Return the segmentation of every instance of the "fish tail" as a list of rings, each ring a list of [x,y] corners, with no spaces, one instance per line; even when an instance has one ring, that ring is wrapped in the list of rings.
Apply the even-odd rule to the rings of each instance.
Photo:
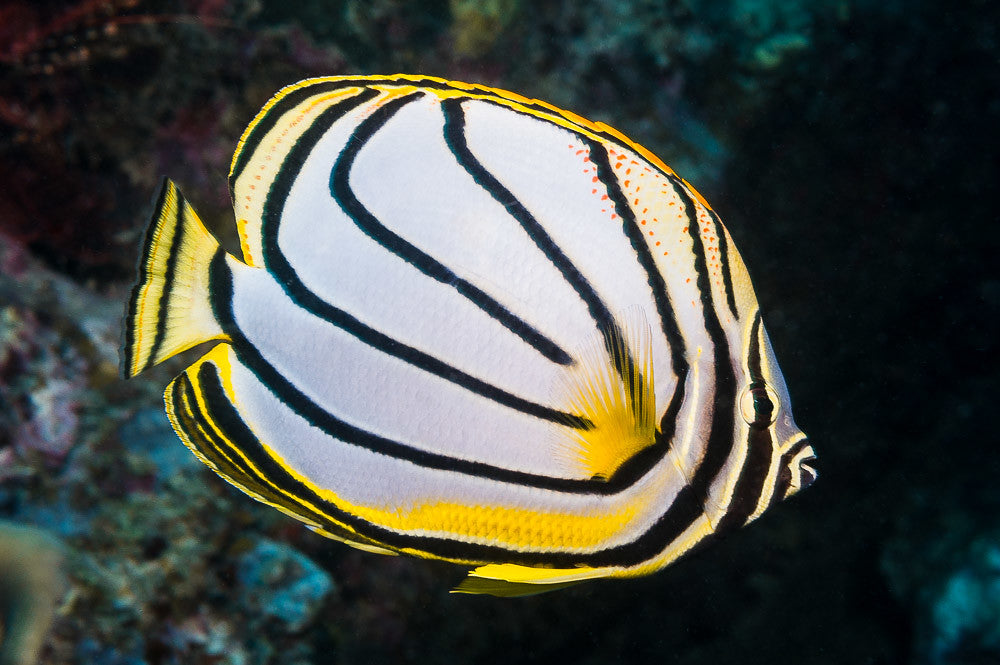
[[[220,247],[219,242],[206,228],[171,180],[164,179],[153,213],[138,270],[139,279],[131,294],[125,319],[122,358],[122,371],[126,379],[180,352],[211,339],[227,339],[212,309],[209,291],[209,263]]]

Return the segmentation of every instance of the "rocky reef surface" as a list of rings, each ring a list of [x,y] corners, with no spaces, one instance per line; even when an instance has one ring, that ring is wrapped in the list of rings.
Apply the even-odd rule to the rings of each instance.
[[[97,665],[524,662],[616,662],[976,665],[1000,661],[1000,464],[992,418],[998,377],[1000,281],[991,269],[1000,248],[994,201],[1000,143],[1000,9],[984,0],[957,3],[776,0],[659,0],[529,3],[516,0],[257,3],[251,0],[13,0],[0,6],[0,418],[0,665],[92,663]],[[347,73],[426,73],[506,87],[606,122],[645,144],[703,192],[721,214],[747,262],[802,425],[820,455],[817,485],[744,530],[651,578],[619,583],[596,583],[519,601],[449,596],[462,571],[450,566],[363,554],[329,541],[235,491],[195,460],[174,436],[160,406],[162,386],[187,362],[177,359],[126,383],[117,374],[120,321],[153,191],[162,174],[175,179],[217,233],[235,247],[225,176],[236,139],[257,110],[280,86],[308,76]]]

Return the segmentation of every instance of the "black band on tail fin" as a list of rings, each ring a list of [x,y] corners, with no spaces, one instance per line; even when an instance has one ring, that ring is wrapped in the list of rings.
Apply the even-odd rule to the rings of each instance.
[[[126,312],[122,358],[122,373],[126,378],[134,376],[143,370],[203,341],[226,338],[212,311],[209,296],[208,264],[220,245],[208,231],[172,181],[164,179],[146,236],[138,271],[138,281],[131,294]]]

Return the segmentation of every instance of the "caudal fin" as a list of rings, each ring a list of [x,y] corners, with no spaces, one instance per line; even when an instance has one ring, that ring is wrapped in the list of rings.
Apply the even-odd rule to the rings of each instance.
[[[209,263],[219,248],[219,243],[205,227],[171,180],[165,178],[155,207],[145,241],[137,285],[133,288],[126,315],[122,362],[122,373],[128,378],[182,351],[208,340],[226,338],[212,310],[209,294]]]

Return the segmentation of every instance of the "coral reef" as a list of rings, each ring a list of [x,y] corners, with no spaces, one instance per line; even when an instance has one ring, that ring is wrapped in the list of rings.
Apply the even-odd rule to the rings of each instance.
[[[237,561],[237,580],[240,586],[240,596],[244,605],[257,614],[278,620],[287,632],[298,632],[314,619],[321,604],[333,589],[333,582],[329,574],[301,553],[286,545],[265,539],[260,539],[248,550],[240,555]]]
[[[992,508],[1000,499],[1000,490],[993,488],[979,492],[942,494],[943,500],[931,503],[926,496],[912,496],[896,519],[896,528],[882,550],[881,566],[893,595],[907,608],[913,620],[912,642],[914,661],[918,665],[969,665],[1000,660],[1000,520]]]
[[[1000,538],[994,537],[974,542],[962,563],[945,582],[939,596],[933,600],[929,615],[930,625],[925,645],[928,663],[980,662],[985,659],[1000,657],[1000,570]]]
[[[68,3],[50,0],[36,4],[16,2],[2,10],[7,21],[0,35],[0,128],[0,149],[7,158],[0,163],[0,175],[9,185],[0,192],[0,231],[30,246],[32,251],[58,269],[84,279],[127,280],[134,263],[131,251],[139,235],[136,223],[162,173],[184,171],[186,183],[197,187],[208,216],[221,216],[229,203],[225,182],[216,174],[226,171],[233,146],[247,120],[276,87],[306,75],[338,71],[343,66],[336,51],[328,48],[320,58],[299,30],[248,31],[246,24],[255,13],[251,2],[84,0]],[[267,93],[255,87],[265,81]]]

